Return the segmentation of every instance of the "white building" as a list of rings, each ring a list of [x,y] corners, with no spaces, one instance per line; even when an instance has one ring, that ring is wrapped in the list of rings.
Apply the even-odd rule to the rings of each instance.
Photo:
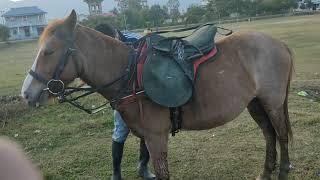
[[[33,39],[39,37],[47,24],[46,16],[46,12],[42,10],[35,6],[31,6],[33,7],[26,7],[12,8],[1,16],[4,17],[5,21],[5,25],[10,29],[10,40],[14,40]]]

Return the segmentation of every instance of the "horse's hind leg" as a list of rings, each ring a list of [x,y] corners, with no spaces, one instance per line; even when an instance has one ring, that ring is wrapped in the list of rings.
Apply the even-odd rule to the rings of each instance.
[[[267,114],[257,98],[255,98],[249,103],[248,108],[247,106],[249,112],[252,117],[262,130],[264,136],[266,141],[266,155],[263,174],[258,178],[268,180],[272,178],[271,177],[272,171],[275,169],[276,161],[277,154],[276,149],[276,134],[274,129],[269,119]]]
[[[289,135],[290,136],[292,136],[290,124],[288,116],[285,109],[286,107],[287,109],[286,102],[283,103],[286,104],[278,108],[271,108],[273,109],[266,112],[269,116],[272,124],[276,131],[280,146],[280,167],[279,180],[287,180],[288,178],[288,174],[290,167],[288,148]]]

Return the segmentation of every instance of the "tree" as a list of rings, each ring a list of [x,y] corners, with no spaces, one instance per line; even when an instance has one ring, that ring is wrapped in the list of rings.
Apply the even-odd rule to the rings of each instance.
[[[306,0],[305,2],[306,4],[306,8],[311,9],[315,6],[314,5],[311,0]]]
[[[206,15],[207,17],[212,19],[212,17],[218,17],[218,18],[230,16],[230,14],[236,13],[240,15],[244,15],[251,16],[264,13],[274,14],[275,13],[282,13],[287,12],[291,9],[297,7],[297,0],[227,0],[229,1],[221,0],[207,0],[207,6],[206,4],[207,11]]]
[[[112,17],[96,16],[90,16],[89,18],[82,21],[81,24],[82,24],[91,28],[95,28],[97,25],[105,23],[111,24],[114,27],[118,29],[123,29],[124,27],[122,20],[123,19],[121,19],[117,17]]]
[[[201,6],[197,5],[191,5],[187,10],[187,12],[185,14],[186,22],[187,24],[191,23],[195,23],[200,22],[203,18],[203,17],[205,14],[205,8]]]
[[[117,8],[115,6],[110,12],[114,14],[115,15],[119,15],[119,12]]]
[[[1,41],[5,41],[5,42],[9,39],[10,35],[10,31],[8,27],[5,26],[0,24],[0,39]]]
[[[130,8],[128,9],[124,12],[124,14],[126,19],[127,27],[130,29],[134,28],[138,28],[143,27],[144,23],[145,23],[144,21],[144,17],[142,17],[141,11],[140,11],[136,9]]]
[[[118,7],[121,13],[122,12],[123,12],[129,9],[141,10],[140,9],[142,8],[141,1],[142,0],[114,0],[118,3]]]
[[[148,16],[147,18],[152,24],[153,22],[153,26],[161,26],[165,20],[168,16],[168,15],[167,11],[165,7],[161,7],[160,5],[155,5],[151,6],[148,12]]]
[[[262,10],[266,11],[264,12],[275,13],[281,13],[286,12],[292,8],[296,8],[298,4],[297,1],[298,0],[264,0],[260,3]]]
[[[179,0],[170,0],[167,2],[167,6],[169,11],[170,18],[171,18],[173,22],[177,22],[180,16],[180,12],[179,10],[180,4]]]
[[[128,0],[128,9],[142,10],[140,9],[142,9],[141,0]]]
[[[217,19],[221,19],[219,18],[227,16],[229,15],[226,10],[227,6],[226,7],[226,2],[223,0],[208,0],[207,7],[206,5],[207,11],[206,15],[208,20]]]

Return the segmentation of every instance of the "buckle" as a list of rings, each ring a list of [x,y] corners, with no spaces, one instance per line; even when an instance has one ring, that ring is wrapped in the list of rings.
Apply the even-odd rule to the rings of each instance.
[[[62,95],[60,94],[64,93],[65,89],[65,84],[60,80],[51,79],[47,84],[47,88],[44,90],[46,90],[53,95],[57,96],[58,95]]]

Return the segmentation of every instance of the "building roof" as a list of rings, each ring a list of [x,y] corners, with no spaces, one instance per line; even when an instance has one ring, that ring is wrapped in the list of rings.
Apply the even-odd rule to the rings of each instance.
[[[36,6],[31,6],[33,7],[26,7],[12,8],[7,12],[2,15],[4,17],[9,17],[26,16],[42,14],[45,14],[46,12],[40,9]]]

